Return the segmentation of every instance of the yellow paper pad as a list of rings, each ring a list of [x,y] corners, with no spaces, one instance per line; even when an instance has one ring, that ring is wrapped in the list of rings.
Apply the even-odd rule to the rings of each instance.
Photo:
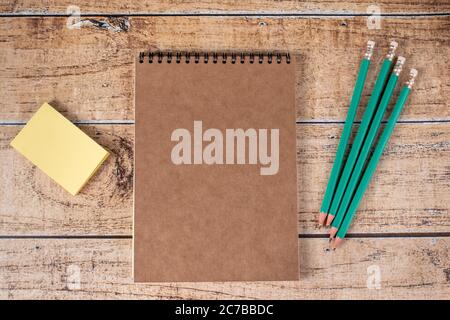
[[[47,103],[44,103],[26,125],[13,140],[10,145],[14,148],[45,173],[69,192],[73,195],[76,195],[109,155],[109,153],[57,111]]]

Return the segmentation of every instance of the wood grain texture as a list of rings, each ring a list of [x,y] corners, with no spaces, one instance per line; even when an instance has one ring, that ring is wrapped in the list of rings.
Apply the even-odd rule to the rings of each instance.
[[[215,13],[256,13],[260,14],[269,13],[318,13],[325,14],[329,13],[356,14],[367,14],[368,6],[375,4],[370,1],[309,1],[271,0],[249,0],[245,1],[229,0],[218,1],[214,0],[203,0],[199,1],[193,0],[182,1],[158,0],[124,1],[116,0],[102,0],[93,2],[84,0],[76,2],[82,13],[136,14],[143,13],[172,13],[195,14],[204,13],[208,14]],[[22,0],[11,2],[3,1],[0,5],[0,12],[5,13],[30,14],[65,14],[68,6],[74,5],[74,1],[66,0],[57,0],[44,1]],[[397,1],[380,0],[375,3],[380,9],[382,14],[429,13],[446,12],[450,10],[449,0]]]
[[[72,197],[10,147],[9,143],[22,126],[0,126],[0,167],[9,169],[0,171],[3,182],[0,186],[0,235],[132,235],[132,212],[134,125],[106,125],[84,126],[80,127],[102,145],[111,151],[111,156],[77,197]],[[373,233],[446,232],[450,231],[450,197],[449,162],[442,160],[450,158],[450,123],[431,124],[399,124],[396,129],[363,201],[351,230],[354,234],[368,232]],[[342,125],[297,124],[297,157],[299,214],[299,234],[324,233],[316,228],[316,218],[333,161]]]
[[[16,126],[12,127],[6,126],[1,127],[0,140],[1,148],[0,167],[10,169],[1,171],[2,181],[8,182],[0,185],[1,194],[0,201],[0,216],[1,234],[95,234],[104,235],[132,233],[132,212],[134,132],[133,127],[118,126],[81,127],[85,132],[110,151],[111,155],[92,178],[79,195],[73,197],[55,183],[27,160],[10,147],[9,143],[22,127]]]
[[[133,120],[134,100],[134,67],[133,60],[138,51],[145,48],[159,49],[204,50],[289,50],[298,55],[296,91],[297,121],[344,121],[357,72],[358,65],[367,39],[375,39],[378,45],[368,77],[367,84],[373,84],[389,38],[395,38],[401,43],[398,53],[406,56],[407,62],[405,69],[416,68],[421,72],[408,106],[401,117],[401,121],[450,120],[449,94],[450,60],[450,16],[413,19],[384,18],[381,30],[368,30],[365,17],[326,19],[286,19],[262,17],[140,17],[125,18],[129,26],[118,18],[95,17],[95,21],[103,21],[124,32],[113,32],[102,24],[87,24],[79,29],[67,29],[67,18],[9,18],[0,20],[0,94],[4,97],[0,103],[0,123],[28,120],[42,101],[54,101],[65,114],[82,121],[101,120]],[[363,95],[362,106],[368,101],[372,86],[368,85]],[[403,73],[401,83],[405,80],[407,71]],[[86,17],[87,22],[94,20]]]
[[[450,163],[442,160],[450,157],[450,122],[439,124],[397,124],[376,171],[361,203],[349,232],[371,232],[376,233],[399,232],[444,232],[450,230],[450,198],[446,195],[450,194]],[[315,212],[319,212],[320,206],[334,158],[342,127],[314,126],[298,126],[297,135],[298,152],[297,159],[299,202],[299,233],[312,233],[316,222]]]
[[[131,259],[132,245],[131,240],[82,240],[68,239],[0,240],[0,298],[7,299],[41,298],[50,299],[201,299],[357,299],[448,299],[450,292],[450,274],[448,249],[450,238],[406,238],[404,239],[350,239],[339,251],[327,251],[328,244],[326,239],[303,239],[299,240],[300,280],[295,282],[229,282],[207,283],[165,283],[133,284]],[[373,281],[368,277],[379,269],[380,288],[375,290]]]
[[[366,16],[367,8],[371,1],[320,1],[260,0],[238,1],[232,0],[170,1],[161,0],[123,1],[115,0],[77,1],[83,15],[77,29],[67,29],[67,18],[50,15],[65,15],[71,0],[45,1],[18,0],[0,2],[0,15],[20,16],[0,19],[0,175],[0,236],[7,238],[0,239],[0,298],[12,299],[35,298],[63,299],[68,298],[157,298],[253,299],[338,298],[448,299],[450,295],[449,237],[436,237],[436,232],[448,234],[450,227],[450,163],[450,109],[449,105],[450,5],[449,0],[401,1],[377,1],[383,15],[395,15],[381,18],[381,29],[368,29]],[[132,239],[62,238],[89,235],[110,237],[117,235],[127,237],[132,234],[134,71],[134,57],[141,49],[182,50],[290,50],[298,57],[296,86],[299,220],[299,234],[323,234],[314,225],[342,127],[364,45],[369,38],[378,42],[368,80],[372,85],[388,41],[395,37],[400,43],[399,53],[407,57],[406,69],[419,68],[420,76],[401,118],[402,123],[397,126],[351,229],[351,233],[360,233],[359,238],[350,239],[336,252],[327,251],[326,239],[299,239],[301,281],[297,282],[174,283],[134,285],[131,274]],[[71,120],[91,124],[80,126],[84,131],[111,151],[112,155],[78,197],[71,197],[9,147],[9,142],[43,101],[49,101]],[[369,268],[379,268],[381,275],[381,289],[367,289]],[[70,284],[79,269],[81,288],[74,290]],[[367,102],[371,87],[364,91],[362,102]],[[422,237],[410,237],[411,232],[421,233]],[[31,239],[12,238],[31,235]]]

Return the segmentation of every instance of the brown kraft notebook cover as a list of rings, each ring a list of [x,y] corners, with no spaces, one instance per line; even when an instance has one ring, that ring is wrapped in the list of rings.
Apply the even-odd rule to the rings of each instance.
[[[242,64],[238,58],[234,64],[229,56],[214,63],[210,55],[206,63],[202,54],[196,64],[192,56],[189,64],[182,55],[177,64],[174,53],[172,60],[166,54],[153,57],[145,56],[143,63],[136,61],[135,158],[134,279],[138,282],[298,280],[297,196],[294,59],[289,62],[284,54],[280,60],[269,63],[267,55],[261,64],[257,58],[251,64],[247,55]]]

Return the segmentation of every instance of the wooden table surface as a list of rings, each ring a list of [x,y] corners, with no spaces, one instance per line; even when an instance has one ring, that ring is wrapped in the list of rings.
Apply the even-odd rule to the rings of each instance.
[[[0,2],[0,299],[122,298],[303,299],[328,298],[450,298],[450,103],[450,0],[402,1],[377,0],[381,13],[379,30],[367,26],[369,1],[310,1],[273,0],[129,1],[118,0],[76,1],[81,13],[81,22],[67,15],[71,0],[45,1],[20,0]],[[299,259],[300,282],[157,283],[134,285],[131,277],[134,122],[134,58],[138,51],[146,48],[166,50],[288,50],[299,55],[296,79]],[[420,73],[418,80],[351,228],[349,240],[336,252],[329,251],[325,231],[317,229],[315,222],[342,128],[362,51],[368,38],[378,42],[368,80],[372,85],[388,43],[393,37],[400,43],[398,53],[407,56],[406,68],[415,67]],[[101,144],[112,151],[112,155],[78,196],[72,197],[14,151],[8,144],[44,101],[49,102]],[[78,23],[79,28],[67,28],[68,21]],[[367,102],[370,91],[365,90],[362,103]]]

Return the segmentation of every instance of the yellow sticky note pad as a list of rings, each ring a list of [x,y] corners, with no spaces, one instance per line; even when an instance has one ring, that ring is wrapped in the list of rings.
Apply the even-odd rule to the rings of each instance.
[[[69,192],[73,195],[76,195],[109,155],[109,153],[57,111],[47,103],[44,103],[26,125],[13,140],[10,145],[14,148],[45,173]]]

